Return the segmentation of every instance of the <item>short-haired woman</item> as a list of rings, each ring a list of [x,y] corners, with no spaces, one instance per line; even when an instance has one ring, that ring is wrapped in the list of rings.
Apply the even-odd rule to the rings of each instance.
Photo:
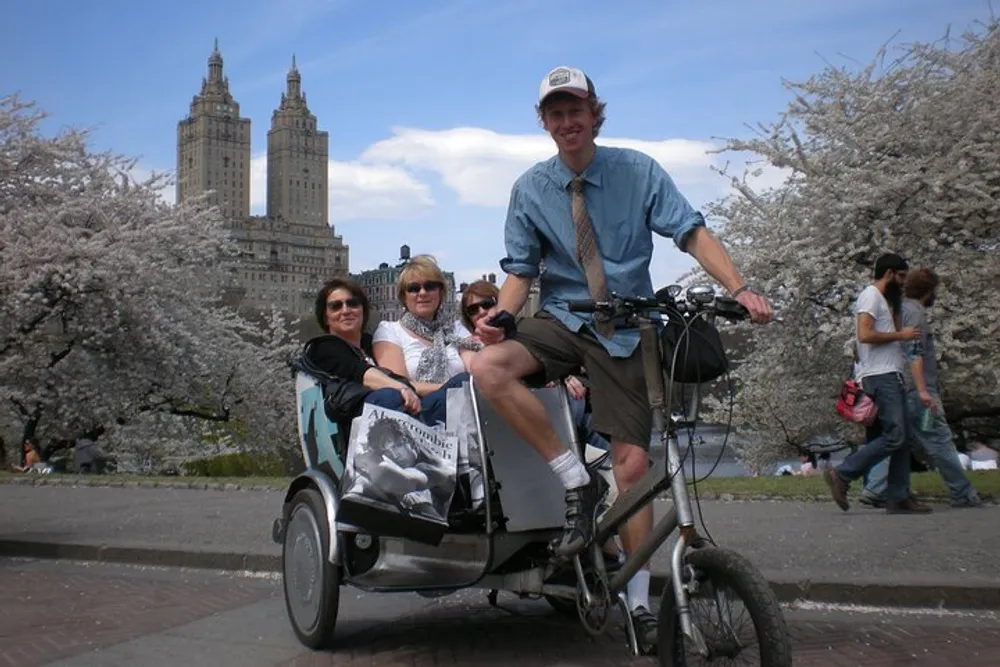
[[[465,287],[460,303],[460,322],[470,333],[475,331],[476,325],[497,302],[499,295],[499,288],[491,282],[484,280],[478,280]],[[610,445],[606,439],[592,428],[592,416],[586,409],[587,388],[577,376],[567,376],[564,381],[570,400],[570,409],[574,424],[576,424],[580,440],[600,449],[610,450]]]

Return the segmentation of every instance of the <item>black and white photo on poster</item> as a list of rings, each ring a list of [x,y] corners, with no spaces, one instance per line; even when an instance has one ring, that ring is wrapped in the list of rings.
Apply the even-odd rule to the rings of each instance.
[[[447,525],[449,508],[456,486],[458,450],[458,440],[454,435],[427,426],[404,413],[365,404],[362,412],[352,423],[341,503],[353,500],[405,517]]]

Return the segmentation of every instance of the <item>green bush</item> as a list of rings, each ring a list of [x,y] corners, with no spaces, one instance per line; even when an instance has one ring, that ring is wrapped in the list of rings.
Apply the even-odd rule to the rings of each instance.
[[[279,477],[286,474],[287,464],[280,455],[272,454],[263,454],[242,452],[223,455],[186,462],[184,468],[187,475],[206,477]]]

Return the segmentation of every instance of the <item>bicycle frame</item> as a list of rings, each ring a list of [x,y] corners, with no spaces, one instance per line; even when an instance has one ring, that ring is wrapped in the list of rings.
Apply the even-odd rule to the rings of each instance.
[[[683,580],[683,556],[689,545],[698,539],[694,515],[683,469],[677,433],[679,424],[695,424],[699,405],[699,390],[695,385],[686,413],[676,421],[668,417],[669,399],[665,382],[657,329],[647,318],[639,322],[641,351],[654,427],[667,455],[654,463],[641,480],[621,494],[598,524],[593,544],[598,548],[638,512],[669,487],[671,494],[671,502],[667,514],[661,517],[645,540],[634,550],[608,583],[609,594],[616,596],[625,590],[628,582],[678,528],[680,535],[671,552],[671,581],[682,629],[702,653],[707,650],[702,636],[691,620],[687,592]],[[590,596],[576,557],[577,574],[585,600]]]

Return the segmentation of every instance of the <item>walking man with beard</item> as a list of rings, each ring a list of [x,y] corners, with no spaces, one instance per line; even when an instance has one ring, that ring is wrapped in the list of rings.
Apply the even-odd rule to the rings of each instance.
[[[938,370],[933,335],[927,318],[926,309],[931,308],[935,301],[940,281],[936,273],[928,268],[920,268],[908,274],[905,285],[905,299],[902,305],[902,325],[919,328],[921,338],[905,343],[908,370],[904,375],[910,432],[935,466],[949,490],[953,507],[962,508],[979,507],[993,499],[987,494],[979,494],[963,471],[953,444],[951,430],[946,420],[938,390]],[[859,500],[864,504],[874,507],[883,505],[889,461],[883,460],[870,471],[868,480]],[[930,427],[920,428],[923,410],[932,410],[933,418]]]
[[[877,422],[868,430],[866,443],[835,468],[825,472],[825,478],[835,502],[844,512],[849,509],[847,492],[851,482],[862,477],[882,460],[889,457],[886,499],[886,513],[928,513],[932,508],[917,503],[910,493],[910,459],[906,397],[904,385],[905,360],[902,342],[920,340],[922,333],[918,327],[897,328],[908,269],[907,261],[898,254],[888,253],[879,257],[875,263],[874,282],[862,291],[856,302],[856,378],[878,407]]]

